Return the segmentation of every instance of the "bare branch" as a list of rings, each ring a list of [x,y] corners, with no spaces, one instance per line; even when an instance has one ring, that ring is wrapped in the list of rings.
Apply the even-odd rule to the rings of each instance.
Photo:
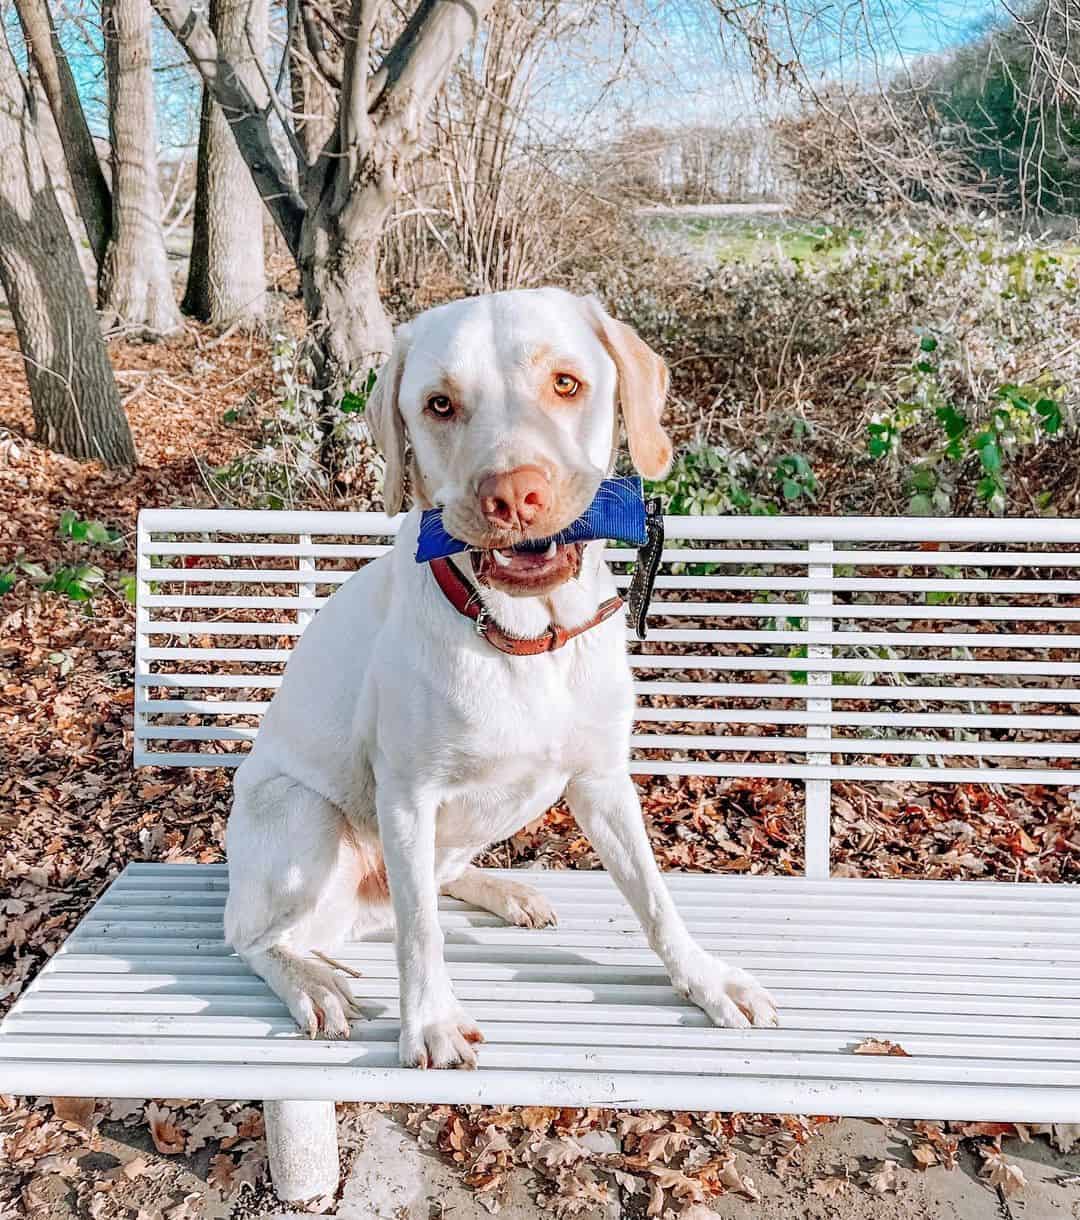
[[[221,57],[215,36],[205,19],[196,13],[187,0],[152,0],[155,10],[183,48],[208,89],[228,120],[238,147],[251,173],[261,196],[294,256],[298,256],[305,205],[302,198],[292,185],[272,139],[267,110],[260,107],[232,64]]]
[[[299,12],[307,47],[313,61],[318,70],[331,85],[341,88],[343,73],[341,63],[330,53],[326,46],[320,29],[318,16],[310,0],[299,0]]]
[[[380,130],[390,139],[416,139],[421,119],[442,86],[462,48],[472,38],[492,6],[493,0],[421,0],[371,82],[370,95],[375,97],[368,110],[378,114]]]

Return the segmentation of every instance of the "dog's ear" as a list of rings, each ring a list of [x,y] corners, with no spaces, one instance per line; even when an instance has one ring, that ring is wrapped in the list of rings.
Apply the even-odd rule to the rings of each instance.
[[[403,369],[408,348],[408,333],[404,327],[399,327],[396,333],[391,353],[380,371],[367,403],[366,416],[375,443],[384,457],[385,465],[383,496],[386,514],[394,516],[401,512],[404,496],[406,432],[399,405],[399,393]]]
[[[669,472],[672,456],[672,444],[660,421],[666,399],[669,377],[665,361],[643,341],[631,327],[611,317],[595,297],[590,296],[583,299],[585,311],[598,337],[616,366],[617,376],[617,398],[624,422],[634,467],[647,479],[663,478]]]

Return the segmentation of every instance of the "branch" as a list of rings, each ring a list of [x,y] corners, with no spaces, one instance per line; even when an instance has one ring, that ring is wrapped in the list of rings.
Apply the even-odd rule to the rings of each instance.
[[[378,7],[376,0],[351,0],[346,26],[338,129],[340,150],[342,158],[334,175],[334,209],[338,210],[348,198],[360,168],[370,154],[373,141],[374,126],[368,112],[368,60],[371,34]]]
[[[238,148],[265,203],[294,257],[299,255],[301,230],[305,209],[303,199],[293,187],[272,139],[266,110],[259,105],[231,63],[221,57],[215,36],[205,19],[194,11],[188,0],[151,0],[155,10],[186,52],[208,90],[227,118]]]
[[[342,69],[327,49],[323,40],[316,13],[309,0],[300,0],[299,6],[306,44],[316,67],[329,84],[340,88],[342,84]]]
[[[422,118],[442,86],[462,49],[474,35],[492,7],[493,0],[422,0],[371,80],[370,91],[374,99],[369,109],[372,114],[378,113],[380,130],[394,142],[415,138]]]

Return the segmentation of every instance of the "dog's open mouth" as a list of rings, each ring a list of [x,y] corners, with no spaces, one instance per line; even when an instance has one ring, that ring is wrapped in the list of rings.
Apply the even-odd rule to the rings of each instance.
[[[514,546],[488,550],[475,550],[470,553],[473,570],[480,583],[492,586],[511,595],[536,596],[550,591],[579,574],[581,563],[582,543],[566,543],[526,541]]]

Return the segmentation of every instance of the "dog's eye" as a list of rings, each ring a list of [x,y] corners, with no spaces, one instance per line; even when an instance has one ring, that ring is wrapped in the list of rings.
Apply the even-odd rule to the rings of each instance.
[[[441,419],[447,419],[453,416],[454,412],[453,404],[448,396],[440,394],[429,397],[426,404],[427,410],[432,414]]]
[[[555,391],[560,397],[571,398],[578,392],[581,383],[575,378],[568,374],[561,373],[554,376],[553,385]]]

